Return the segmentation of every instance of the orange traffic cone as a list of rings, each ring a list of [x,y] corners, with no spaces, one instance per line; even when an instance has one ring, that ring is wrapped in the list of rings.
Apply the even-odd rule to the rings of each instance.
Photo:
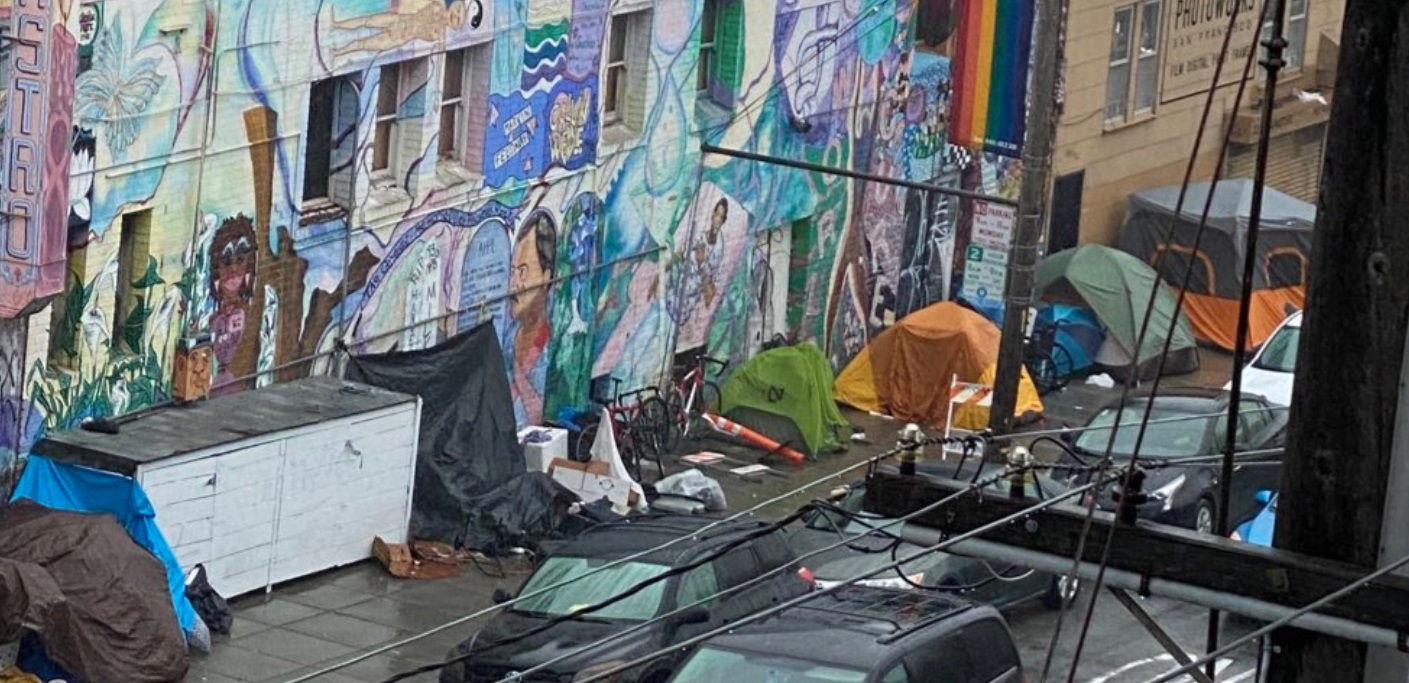
[[[742,439],[772,453],[777,453],[787,458],[796,464],[803,464],[806,459],[805,455],[789,447],[735,422],[714,414],[704,413],[703,417],[716,431]]]

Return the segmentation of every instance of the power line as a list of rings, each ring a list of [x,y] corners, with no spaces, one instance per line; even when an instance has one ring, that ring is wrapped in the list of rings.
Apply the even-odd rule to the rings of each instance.
[[[1152,389],[1152,397],[1145,407],[1133,452],[1137,456],[1144,439],[1154,404],[1153,395],[1157,393],[1172,344],[1173,334],[1187,296],[1192,277],[1195,260],[1190,258],[1186,265],[1158,363]],[[1205,120],[1201,126],[1192,157],[1196,159],[1203,139],[1203,128],[1212,105],[1242,3],[1234,4],[1217,62],[1209,96],[1205,104]],[[1233,126],[1229,125],[1219,149],[1219,163],[1208,191],[1200,222],[1193,239],[1193,247],[1196,253],[1207,230],[1209,214],[1231,138]],[[1087,606],[1078,640],[1069,668],[1067,683],[1074,683],[1077,671],[1094,615],[1095,602],[1094,598]],[[1104,579],[1115,534],[1108,534],[1104,542],[1093,594],[1099,595]],[[1224,475],[1219,482],[1221,508],[1228,507],[1227,492],[1231,490],[1231,456],[1231,451],[1222,460]],[[1176,207],[1175,220],[1171,221],[1167,232],[1166,241],[1172,241],[1178,217],[1183,213],[1182,203],[1192,176],[1192,159],[1181,187],[1180,202]],[[1256,50],[1249,49],[1235,99],[1234,112],[1240,106]],[[1239,386],[1234,386],[1229,406],[1227,432],[1231,435],[1237,430],[1237,420],[1231,419],[1240,413]],[[1144,339],[1161,283],[1157,273],[1155,287],[1151,294],[1137,349],[1143,348]],[[1217,642],[1217,611],[1211,611],[1208,632],[1209,650]],[[1127,489],[1135,470],[1135,457],[1126,469],[1122,490]],[[1271,1],[1264,0],[1259,26],[1265,20]],[[1227,509],[1219,509],[1215,513],[1226,520]],[[1161,260],[1170,250],[1166,249],[1161,254]],[[1225,532],[1221,527],[1214,530],[1220,534]]]
[[[1177,677],[1197,667],[1214,661],[1219,657],[1249,642],[1267,635],[1287,625],[1299,617],[1315,611],[1352,593],[1377,579],[1385,576],[1409,564],[1409,556],[1405,556],[1299,609],[1199,658],[1148,681],[1145,683],[1167,683]]]
[[[1182,214],[1184,202],[1205,132],[1241,4],[1235,2],[1219,54],[1208,96],[1205,102],[1200,124],[1182,183],[1175,213],[1176,220]],[[1193,262],[1190,258],[1175,307],[1171,314],[1162,355],[1159,359],[1153,389],[1144,409],[1131,461],[1123,479],[1122,489],[1127,487],[1135,470],[1135,464],[1147,430],[1170,346],[1182,309],[1178,304],[1184,300],[1190,281]],[[1155,264],[1156,277],[1148,299],[1135,345],[1136,371],[1131,373],[1123,389],[1115,421],[1119,421],[1138,372],[1138,361],[1150,328],[1154,309],[1163,284],[1160,274],[1170,249],[1160,251]],[[1067,677],[1067,683],[1073,683],[1099,595],[1114,534],[1109,534],[1106,539],[1093,597],[1084,614],[1080,635]],[[1087,514],[1073,561],[1073,572],[1078,568],[1092,527],[1098,496],[1093,496],[1087,506]],[[1050,640],[1041,680],[1045,683],[1049,675],[1065,616],[1064,612],[1058,615],[1057,623]],[[1116,436],[1113,429],[1101,464],[1102,472],[1109,466]],[[1176,221],[1171,221],[1164,237],[1167,242],[1173,240]],[[1207,211],[1199,226],[1196,241],[1201,239],[1207,225]],[[1246,70],[1239,87],[1239,99],[1246,82]],[[1216,182],[1209,190],[1210,199],[1216,188]],[[1248,64],[1255,51],[1250,51]],[[1222,150],[1228,148],[1226,138]],[[1264,0],[1264,15],[1267,4]]]
[[[749,615],[729,624],[706,632],[686,640],[577,680],[573,683],[589,683],[602,680],[646,663],[675,650],[691,647],[714,637],[838,591],[877,574],[901,567],[931,553],[942,551],[956,544],[1028,517],[1035,513],[1082,494],[1105,482],[1102,478],[1094,482],[1083,485],[979,527],[923,548],[902,558],[844,580],[834,585],[789,600],[768,609]]]
[[[723,525],[738,520],[811,489],[860,469],[868,468],[899,453],[903,448],[897,447],[824,476],[734,514],[711,523],[689,534],[672,539],[653,547],[603,564],[581,574],[515,597],[511,600],[484,608],[436,627],[366,651],[324,669],[301,675],[284,683],[304,683],[324,674],[341,669],[469,622],[521,602],[564,587],[602,572],[662,551]],[[944,442],[960,442],[966,440],[945,438]]]

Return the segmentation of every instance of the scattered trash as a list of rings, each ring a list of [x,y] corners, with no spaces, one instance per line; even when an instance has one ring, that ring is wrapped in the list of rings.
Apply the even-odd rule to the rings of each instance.
[[[717,463],[726,459],[726,455],[719,453],[707,451],[689,455],[681,456],[680,461],[694,465],[705,465]]]
[[[731,469],[730,472],[741,477],[745,477],[757,474],[767,473],[773,471],[768,466],[760,464],[755,464]]]
[[[636,507],[640,498],[631,480],[611,476],[611,467],[609,463],[598,460],[582,463],[564,459],[555,459],[549,465],[549,474],[553,480],[580,496],[583,501],[591,502],[606,497],[619,512]]]
[[[865,432],[856,432],[851,435],[850,440],[856,443],[869,443],[867,436]]]
[[[724,492],[718,481],[705,475],[697,469],[691,469],[669,476],[656,483],[655,488],[659,493],[683,496],[701,501],[708,511],[717,512],[727,510],[727,503]]]
[[[209,582],[204,565],[197,564],[188,575],[186,581],[185,594],[201,620],[210,632],[229,635],[233,622],[233,614],[225,598],[218,593]]]
[[[12,664],[4,665],[3,653],[0,653],[0,683],[45,683],[38,677],[25,672]],[[55,681],[51,683],[64,683],[61,681]],[[16,643],[14,648],[18,649],[18,643]]]
[[[412,546],[405,544],[389,543],[379,536],[374,538],[372,550],[374,556],[394,577],[406,579],[439,579],[459,575],[459,565],[453,549],[448,550],[448,556],[440,553],[433,559],[418,558],[412,551]],[[420,543],[434,543],[421,541]]]
[[[883,413],[871,410],[867,410],[868,414],[875,417],[891,421],[895,419],[893,416]]]
[[[1087,378],[1086,384],[1093,385],[1103,388],[1114,388],[1116,382],[1109,374],[1103,373],[1101,374],[1093,375]]]

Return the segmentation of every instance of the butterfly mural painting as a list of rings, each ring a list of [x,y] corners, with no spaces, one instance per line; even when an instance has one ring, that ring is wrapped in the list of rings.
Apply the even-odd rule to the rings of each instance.
[[[159,71],[160,59],[150,56],[134,59],[129,55],[121,23],[114,22],[98,37],[93,68],[78,77],[75,100],[75,114],[91,127],[101,127],[104,134],[100,136],[115,154],[121,154],[136,140],[147,118],[142,115],[167,78]]]

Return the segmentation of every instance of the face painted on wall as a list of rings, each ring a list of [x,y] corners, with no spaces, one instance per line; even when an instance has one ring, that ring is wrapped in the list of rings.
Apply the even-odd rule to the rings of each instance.
[[[556,259],[557,231],[550,216],[545,212],[539,212],[529,219],[519,230],[514,246],[510,277],[511,311],[512,317],[521,318],[531,312],[543,310],[546,305],[546,284],[553,279]]]
[[[710,245],[716,244],[720,233],[728,219],[728,204],[726,199],[721,198],[715,205],[711,215],[710,228],[707,234],[707,239]]]
[[[241,213],[225,220],[212,238],[209,257],[212,268],[210,287],[216,310],[211,322],[215,353],[223,369],[228,367],[232,361],[245,329],[247,313],[253,299],[257,239],[252,220]]]

